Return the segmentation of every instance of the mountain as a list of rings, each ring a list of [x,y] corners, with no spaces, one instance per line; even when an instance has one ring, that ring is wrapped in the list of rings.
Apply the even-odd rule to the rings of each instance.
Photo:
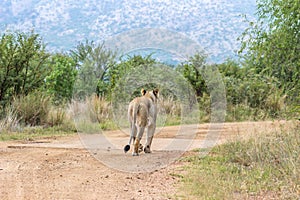
[[[0,31],[13,30],[29,31],[33,29],[42,36],[47,44],[47,48],[51,50],[69,50],[75,47],[79,42],[86,39],[101,42],[118,35],[134,30],[144,28],[159,28],[172,31],[181,34],[198,43],[209,55],[211,60],[215,62],[220,62],[229,57],[235,57],[235,52],[239,47],[239,43],[237,39],[248,25],[244,20],[242,15],[246,15],[251,21],[254,17],[255,7],[255,0],[133,0],[44,0],[2,0],[0,3]]]

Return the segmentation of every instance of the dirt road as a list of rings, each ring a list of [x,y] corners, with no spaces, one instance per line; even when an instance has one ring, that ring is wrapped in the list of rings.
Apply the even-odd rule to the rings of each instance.
[[[121,147],[128,142],[128,136],[120,131],[112,131],[97,135],[88,135],[82,134],[70,137],[54,138],[32,141],[18,141],[0,142],[0,199],[119,199],[174,199],[180,190],[177,177],[171,175],[180,173],[180,166],[185,165],[178,158],[187,154],[186,150],[202,147],[208,147],[224,141],[277,129],[287,122],[259,122],[227,123],[217,128],[208,123],[197,126],[181,127],[163,127],[155,136],[152,154],[142,154],[138,157],[133,157],[129,154],[124,154]],[[195,134],[183,133],[177,130],[191,130]],[[106,137],[105,143],[98,137]]]

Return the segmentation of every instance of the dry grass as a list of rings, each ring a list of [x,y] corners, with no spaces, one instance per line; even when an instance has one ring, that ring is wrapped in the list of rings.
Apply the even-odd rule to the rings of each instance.
[[[85,101],[77,101],[73,100],[68,106],[67,110],[67,114],[68,118],[73,119],[73,120],[78,131],[82,132],[91,133],[95,133],[101,130],[116,129],[116,125],[112,119],[112,107],[111,103],[103,98],[95,95],[91,95],[93,96],[86,97]]]
[[[180,116],[181,114],[181,107],[179,102],[175,101],[173,97],[171,96],[167,96],[169,97],[160,97],[158,104],[158,108],[159,112],[160,113],[173,116]]]
[[[183,186],[180,198],[189,199],[283,199],[295,199],[299,198],[300,192],[300,147],[300,126],[299,122],[293,122],[286,126],[282,126],[278,129],[277,127],[263,134],[247,139],[233,141],[213,148],[209,155],[205,157],[192,156],[185,159],[189,164],[184,168],[187,173],[182,179]]]
[[[10,108],[6,110],[6,117],[1,120],[0,121],[0,132],[15,131],[19,129],[20,128],[19,121],[17,117],[17,114]]]
[[[76,101],[74,100],[69,104],[67,112],[71,118],[77,118],[80,116],[85,119],[92,122],[96,122],[100,123],[111,118],[111,104],[102,97],[98,97],[95,95],[90,96],[92,97],[86,97],[85,101]]]
[[[24,125],[28,125],[32,126],[41,125],[47,123],[47,116],[49,112],[51,104],[51,98],[42,93],[38,92],[34,92],[27,95],[14,98],[11,108],[16,115],[20,123]]]
[[[55,106],[51,107],[49,111],[47,120],[47,124],[51,126],[56,126],[64,124],[65,122],[69,120],[67,116],[66,115],[66,110],[64,108],[60,107],[53,107]]]

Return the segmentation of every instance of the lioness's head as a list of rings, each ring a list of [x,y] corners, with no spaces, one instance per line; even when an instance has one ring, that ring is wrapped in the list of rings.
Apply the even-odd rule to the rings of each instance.
[[[159,96],[159,89],[157,88],[154,89],[150,91],[145,91],[147,90],[143,89],[141,91],[142,96],[146,96],[150,98],[155,102],[156,102]]]

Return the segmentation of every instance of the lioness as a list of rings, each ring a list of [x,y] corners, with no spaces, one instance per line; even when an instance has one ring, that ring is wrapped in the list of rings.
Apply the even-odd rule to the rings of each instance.
[[[124,148],[125,153],[129,151],[132,140],[134,144],[134,149],[132,155],[137,157],[143,149],[143,147],[140,143],[142,137],[145,129],[147,130],[147,135],[146,142],[144,150],[145,153],[151,153],[150,149],[154,133],[156,128],[157,106],[157,102],[159,94],[159,90],[155,89],[151,91],[147,91],[143,89],[141,91],[142,97],[137,97],[130,102],[128,110],[128,118],[130,123],[131,133],[129,143]]]

